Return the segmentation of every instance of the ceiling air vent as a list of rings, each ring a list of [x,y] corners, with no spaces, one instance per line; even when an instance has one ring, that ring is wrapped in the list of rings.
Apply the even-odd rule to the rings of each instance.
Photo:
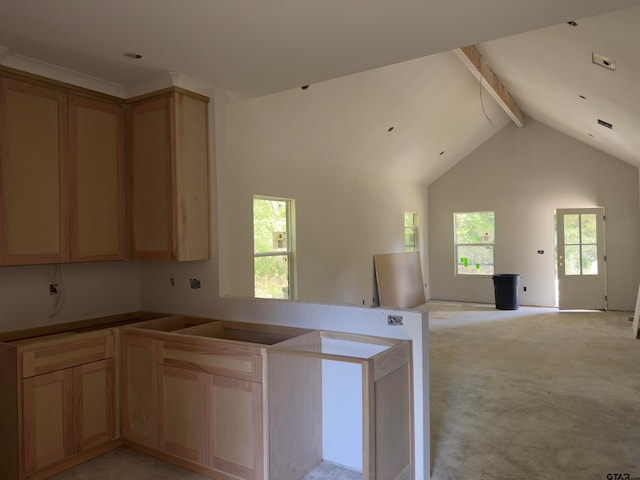
[[[597,121],[599,125],[601,125],[607,128],[612,129],[613,127],[614,126],[610,123],[600,119],[597,120]]]
[[[595,53],[592,53],[592,62],[595,64],[612,71],[616,71],[616,65],[615,60],[611,59]]]

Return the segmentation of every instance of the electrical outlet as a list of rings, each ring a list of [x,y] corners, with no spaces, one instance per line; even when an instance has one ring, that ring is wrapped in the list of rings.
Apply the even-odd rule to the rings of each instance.
[[[57,295],[58,293],[57,284],[50,284],[49,287],[49,294],[52,295]]]
[[[190,278],[192,279],[189,279],[191,289],[197,289],[201,288],[201,283],[199,279],[195,278]]]

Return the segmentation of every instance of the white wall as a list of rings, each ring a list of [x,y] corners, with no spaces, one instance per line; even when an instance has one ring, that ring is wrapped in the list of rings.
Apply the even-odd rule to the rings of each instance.
[[[423,188],[417,184],[397,181],[374,171],[348,166],[348,159],[342,159],[339,146],[334,147],[334,157],[328,159],[314,148],[300,149],[301,135],[308,136],[310,145],[323,133],[315,128],[295,129],[295,133],[270,128],[270,119],[289,114],[288,122],[295,124],[307,122],[314,112],[290,109],[292,98],[299,94],[297,90],[231,103],[226,107],[226,152],[218,158],[219,183],[223,183],[218,199],[221,226],[220,255],[223,294],[247,297],[253,296],[253,248],[252,199],[255,194],[296,199],[297,299],[305,301],[344,304],[370,305],[373,300],[373,254],[403,252],[403,215],[405,211],[417,212],[423,218]]]
[[[140,310],[140,269],[137,262],[105,262],[103,263],[67,264],[59,266],[63,283],[65,299],[60,311],[56,316],[49,318],[54,309],[55,297],[49,294],[49,284],[53,282],[54,265],[30,266],[0,267],[0,331],[16,330]]]
[[[494,302],[492,278],[455,277],[454,273],[453,212],[492,210],[496,213],[495,273],[521,273],[521,286],[527,286],[527,292],[520,291],[520,304],[539,306],[554,306],[554,261],[553,214],[556,208],[606,206],[609,309],[634,310],[640,275],[637,267],[640,259],[638,169],[530,119],[522,130],[510,124],[490,139],[428,187],[429,221],[429,246],[431,298],[447,300]],[[544,250],[544,255],[536,254],[539,249]]]

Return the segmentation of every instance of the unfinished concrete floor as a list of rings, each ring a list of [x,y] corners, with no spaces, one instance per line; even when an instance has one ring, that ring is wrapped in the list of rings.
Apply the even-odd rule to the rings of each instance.
[[[430,312],[431,436],[432,480],[550,479],[606,479],[608,473],[628,473],[631,478],[640,477],[640,341],[632,338],[628,312],[558,312],[554,310],[522,307],[517,311],[496,311],[493,306],[460,306],[433,302],[428,307]]]
[[[122,447],[49,478],[49,480],[211,480],[211,477],[196,473],[128,448]],[[324,462],[301,480],[362,480],[362,474],[328,463]]]

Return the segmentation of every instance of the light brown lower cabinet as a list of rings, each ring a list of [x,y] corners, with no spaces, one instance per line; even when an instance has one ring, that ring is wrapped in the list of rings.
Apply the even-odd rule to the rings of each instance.
[[[137,444],[155,449],[158,449],[158,411],[157,340],[140,335],[122,334],[120,338],[121,372],[121,409],[122,437]]]
[[[262,395],[263,391],[261,383],[212,375],[208,386],[209,404],[212,414],[212,419],[209,423],[209,463],[213,468],[236,476],[243,479],[254,480],[263,479],[263,443],[262,439],[263,427],[263,402]]]
[[[42,328],[0,335],[0,383],[2,390],[0,397],[0,480],[41,480],[118,446],[115,360],[116,356],[116,335],[113,329],[98,328],[79,331],[58,331],[54,333],[41,333]]]
[[[23,390],[24,470],[27,475],[115,438],[115,398],[114,393],[115,383],[113,358],[23,379]]]
[[[200,325],[192,319],[176,317],[123,329],[121,334],[122,434],[126,444],[160,456],[218,479],[265,480],[264,401],[265,390],[262,385],[265,345],[211,337],[214,335],[256,339],[266,342],[275,342],[282,336],[268,331],[255,334],[247,330],[225,328],[224,323],[215,321]]]
[[[262,384],[185,369],[159,365],[158,370],[160,399],[159,404],[159,449],[165,453],[207,466],[241,479],[252,480],[262,479],[263,456],[262,439]]]
[[[73,378],[72,369],[67,369],[24,379],[23,384],[24,451],[24,465],[26,473],[31,473],[43,467],[62,460],[71,455],[74,449],[73,416]]]
[[[325,362],[340,366],[337,376],[344,378],[346,363],[358,368],[354,382],[361,407],[361,424],[363,480],[413,480],[413,428],[411,345],[409,341],[268,325],[141,313],[113,316],[110,329],[94,321],[80,322],[43,334],[41,330],[0,333],[0,468],[0,480],[42,480],[123,444],[220,480],[298,480],[326,460],[323,450],[323,417],[331,417],[331,411],[324,409],[325,394],[336,391]],[[337,391],[340,411],[345,410],[343,392]]]
[[[210,418],[207,406],[207,391],[208,377],[205,373],[196,371],[159,365],[158,369],[159,389],[159,449],[164,452],[203,465],[207,465],[207,428]]]

